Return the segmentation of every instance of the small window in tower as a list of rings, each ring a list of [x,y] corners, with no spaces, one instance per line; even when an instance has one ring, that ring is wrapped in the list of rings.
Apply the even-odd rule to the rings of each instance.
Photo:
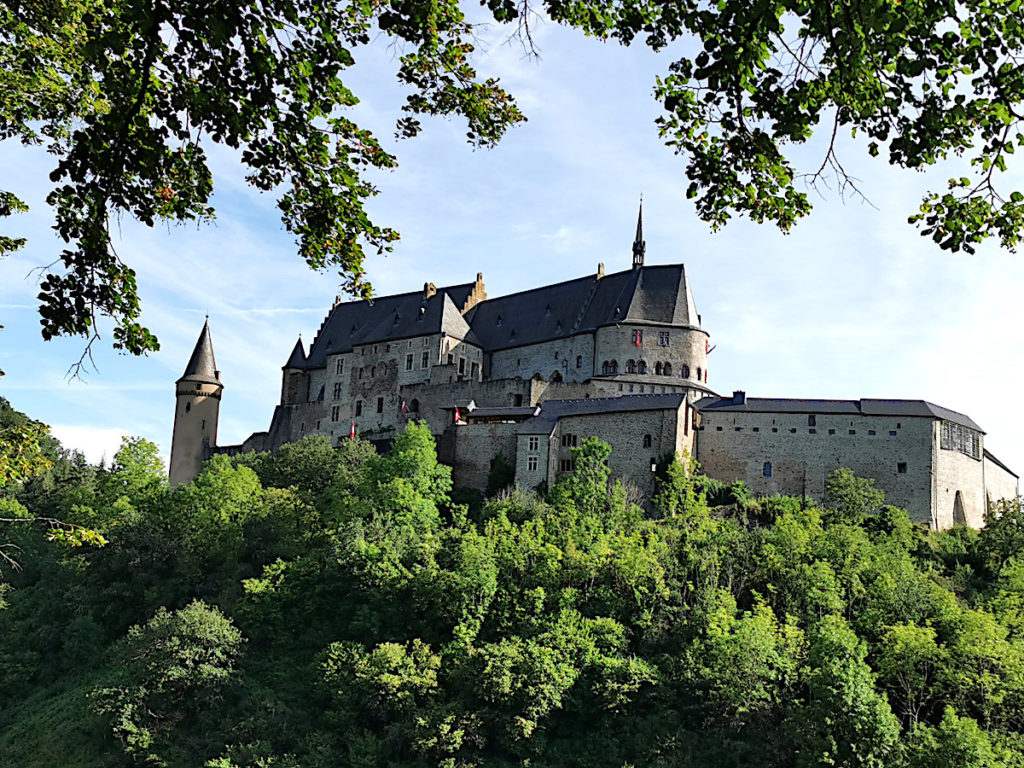
[[[185,409],[186,413],[189,413],[191,409],[191,404],[190,402],[186,402]]]
[[[376,373],[376,366],[371,366],[370,372],[370,376],[371,378],[375,377]]]
[[[377,413],[379,414],[383,412],[384,398],[382,397],[378,397],[377,402]]]
[[[582,367],[582,360],[583,360],[582,356],[577,356],[576,361],[576,368],[579,369]]]
[[[763,467],[763,477],[768,478],[772,478],[772,467],[771,462],[764,462]]]
[[[669,332],[665,331],[659,333],[659,345],[665,347],[669,346],[669,338],[670,340]]]
[[[355,416],[358,417],[362,415],[362,400],[357,400],[355,404]]]
[[[650,448],[652,445],[652,436],[649,434],[645,434],[643,438],[643,448]]]
[[[816,426],[816,416],[814,415],[809,415],[808,418],[808,426],[812,426],[810,427]]]
[[[331,413],[331,422],[338,422],[340,418],[340,406],[333,406]]]
[[[197,383],[195,386],[196,391],[201,390],[201,384]]]
[[[869,436],[872,436],[876,435],[876,430],[869,430],[868,432]]]
[[[336,363],[336,374],[341,376],[344,372],[344,359],[338,359]]]
[[[681,377],[686,379],[690,378],[690,370],[689,366],[684,364],[681,369]]]
[[[897,462],[897,473],[902,474],[907,473],[907,462]]]
[[[663,369],[663,374],[666,376],[672,376],[672,367],[671,363],[665,363]]]
[[[203,419],[201,425],[201,429],[204,430],[206,429],[206,421],[207,420]]]
[[[852,429],[851,428],[848,432],[849,435],[856,435],[856,430]]]
[[[897,436],[897,432],[894,430],[890,430],[889,432],[889,436]]]
[[[461,376],[465,373],[465,364],[466,360],[462,357],[459,358],[458,371]]]
[[[702,379],[702,370],[699,366],[696,370],[696,378],[699,383]]]

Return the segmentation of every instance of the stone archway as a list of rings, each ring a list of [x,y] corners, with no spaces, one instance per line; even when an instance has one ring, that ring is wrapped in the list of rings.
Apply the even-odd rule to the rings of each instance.
[[[953,521],[954,525],[966,525],[967,521],[963,498],[961,491],[957,489],[955,496],[953,511]]]

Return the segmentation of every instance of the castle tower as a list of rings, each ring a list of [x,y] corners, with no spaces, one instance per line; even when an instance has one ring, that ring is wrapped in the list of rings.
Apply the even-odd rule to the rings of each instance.
[[[216,441],[220,402],[223,386],[220,382],[220,373],[216,368],[211,338],[207,318],[183,376],[176,381],[176,404],[170,462],[169,481],[172,487],[190,481],[199,474],[203,462],[208,456],[208,449],[216,445]]]
[[[635,239],[632,248],[633,260],[632,264],[634,269],[643,267],[646,247],[646,244],[643,238],[642,213],[642,198],[641,198]]]

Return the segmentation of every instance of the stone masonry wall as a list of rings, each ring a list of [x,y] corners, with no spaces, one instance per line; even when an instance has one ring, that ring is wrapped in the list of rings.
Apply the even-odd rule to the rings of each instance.
[[[627,373],[627,360],[644,361],[647,365],[648,374],[654,375],[657,362],[672,364],[674,377],[680,377],[684,364],[690,368],[690,380],[697,380],[697,369],[701,369],[701,381],[706,382],[707,362],[706,345],[709,337],[706,331],[696,328],[681,328],[676,326],[641,323],[625,323],[616,326],[604,327],[596,330],[595,375],[601,375],[604,361],[617,361],[619,375]],[[660,346],[658,334],[663,332],[669,333],[668,346]],[[638,345],[633,343],[633,331],[642,331],[642,343]]]
[[[978,529],[983,526],[986,501],[984,483],[984,466],[981,458],[975,459],[958,451],[942,449],[939,441],[941,421],[933,421],[932,443],[935,451],[935,481],[933,501],[935,520],[940,529],[950,528],[957,522],[963,522]],[[954,520],[954,508],[958,491],[961,495],[965,520],[960,521]]]
[[[888,503],[905,508],[914,521],[931,524],[933,419],[909,417],[869,417],[858,415],[814,414],[815,426],[809,424],[809,414],[730,412],[705,411],[702,415],[702,425],[697,437],[697,457],[703,470],[707,475],[726,482],[741,480],[758,494],[806,495],[821,500],[826,478],[835,469],[846,466],[858,476],[875,478],[877,486],[885,492]],[[771,477],[765,477],[765,464],[771,462]]]
[[[983,464],[987,500],[994,503],[1004,499],[1012,500],[1018,497],[1018,479],[1014,475],[986,457]]]
[[[482,492],[486,489],[491,460],[498,452],[502,452],[511,464],[515,465],[516,451],[516,434],[519,424],[465,424],[448,428],[455,433],[453,473],[453,485],[457,487],[467,487],[476,489]]]
[[[556,371],[562,376],[564,381],[583,381],[590,378],[594,369],[594,338],[592,333],[584,333],[549,342],[496,351],[489,354],[488,377],[494,379],[520,377],[527,379],[539,373],[543,379],[549,380]]]

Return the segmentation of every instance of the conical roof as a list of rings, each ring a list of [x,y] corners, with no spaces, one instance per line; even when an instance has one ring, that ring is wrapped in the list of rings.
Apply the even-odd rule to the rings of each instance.
[[[301,337],[300,335],[283,369],[305,369],[306,365],[306,355]]]
[[[209,327],[208,318],[204,325],[188,363],[180,380],[184,379],[219,384],[219,373],[216,366]]]

